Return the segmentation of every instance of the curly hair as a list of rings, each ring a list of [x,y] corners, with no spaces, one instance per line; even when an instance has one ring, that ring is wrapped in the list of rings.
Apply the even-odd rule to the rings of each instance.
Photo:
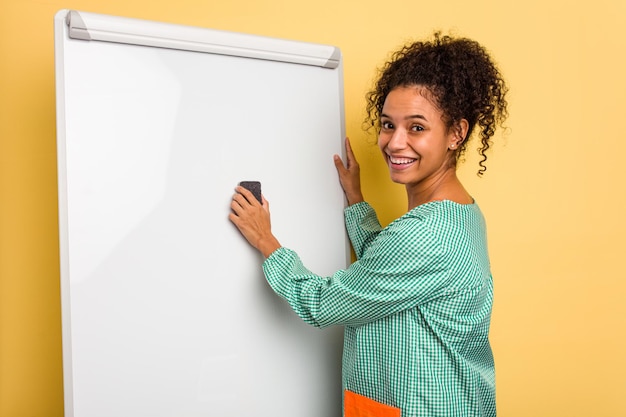
[[[475,126],[479,125],[481,146],[477,149],[480,156],[478,175],[482,176],[486,169],[486,152],[492,144],[491,140],[497,125],[501,126],[508,115],[506,96],[508,89],[502,76],[486,50],[478,42],[465,38],[456,38],[442,34],[438,30],[430,40],[411,43],[392,54],[390,59],[379,71],[379,77],[373,88],[366,96],[367,101],[365,125],[380,131],[380,116],[387,95],[396,87],[421,86],[425,88],[436,106],[442,111],[444,121],[449,129],[463,119],[467,119],[469,125],[467,134],[455,155],[455,162],[464,153]]]

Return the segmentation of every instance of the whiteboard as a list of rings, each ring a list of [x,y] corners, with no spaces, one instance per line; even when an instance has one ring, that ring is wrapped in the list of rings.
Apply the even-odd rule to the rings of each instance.
[[[341,53],[334,47],[74,11],[61,10],[55,16],[59,214],[65,415],[69,417],[279,416],[324,417],[341,415],[341,368],[342,328],[317,329],[303,323],[266,283],[261,268],[263,257],[248,245],[227,217],[235,185],[241,180],[259,180],[271,205],[273,230],[282,244],[297,251],[310,269],[325,276],[348,266],[349,248],[343,221],[344,200],[331,156],[342,151],[345,136]]]

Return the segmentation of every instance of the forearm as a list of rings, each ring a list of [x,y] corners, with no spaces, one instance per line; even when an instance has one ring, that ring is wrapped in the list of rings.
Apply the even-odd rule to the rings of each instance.
[[[316,327],[321,327],[318,315],[320,301],[319,294],[319,288],[328,284],[326,279],[316,275],[304,267],[297,254],[288,248],[281,247],[272,254],[263,264],[263,269],[268,283],[277,294],[286,300],[297,315],[307,323]]]
[[[364,202],[364,198],[359,188],[357,190],[350,192],[346,192],[345,195],[347,200],[348,206],[351,206],[359,203]]]
[[[262,254],[266,259],[276,250],[282,246],[275,236],[271,235],[260,239],[255,246]]]

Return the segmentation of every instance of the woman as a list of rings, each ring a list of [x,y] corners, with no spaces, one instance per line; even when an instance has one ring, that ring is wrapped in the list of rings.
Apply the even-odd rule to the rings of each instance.
[[[346,139],[346,166],[337,155],[334,161],[349,206],[345,209],[346,225],[357,259],[348,269],[336,272],[332,277],[321,277],[307,270],[293,251],[283,247],[271,232],[269,202],[258,203],[247,190],[238,187],[232,202],[230,218],[247,240],[265,256],[264,273],[273,290],[286,299],[297,314],[308,323],[320,327],[338,324],[345,326],[343,365],[344,415],[401,416],[492,416],[496,415],[494,362],[488,338],[493,292],[484,219],[479,208],[457,177],[456,164],[476,126],[478,131],[480,161],[479,176],[485,171],[486,152],[497,124],[501,124],[507,116],[506,86],[498,70],[483,47],[474,41],[435,34],[432,40],[413,43],[396,52],[383,68],[374,89],[368,95],[368,122],[379,131],[378,143],[393,181],[405,185],[408,198],[408,211],[383,229],[372,208],[364,201],[360,185],[359,166]]]

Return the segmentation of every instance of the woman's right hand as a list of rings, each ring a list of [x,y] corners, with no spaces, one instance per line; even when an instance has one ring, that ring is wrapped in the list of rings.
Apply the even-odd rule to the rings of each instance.
[[[250,191],[241,186],[236,186],[236,193],[233,197],[231,203],[231,211],[229,218],[239,230],[249,243],[263,254],[266,258],[277,249],[281,246],[276,238],[271,231],[271,223],[269,207],[269,202],[262,195],[262,203],[259,203]]]
[[[345,166],[339,155],[334,155],[334,161],[338,174],[340,183],[343,189],[349,205],[352,205],[364,201],[364,199],[361,191],[360,178],[360,168],[352,150],[349,139],[346,137],[345,144],[347,161]]]

